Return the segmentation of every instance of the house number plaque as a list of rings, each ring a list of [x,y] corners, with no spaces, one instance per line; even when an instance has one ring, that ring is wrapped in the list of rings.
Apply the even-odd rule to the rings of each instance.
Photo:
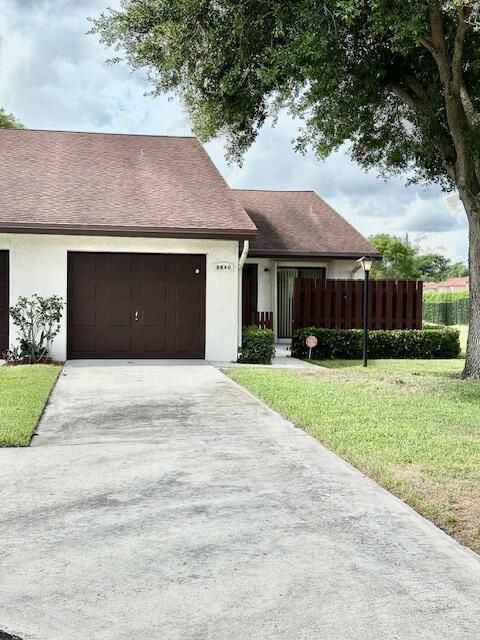
[[[226,272],[231,272],[235,269],[233,263],[227,262],[218,262],[216,263],[215,264],[215,271]]]

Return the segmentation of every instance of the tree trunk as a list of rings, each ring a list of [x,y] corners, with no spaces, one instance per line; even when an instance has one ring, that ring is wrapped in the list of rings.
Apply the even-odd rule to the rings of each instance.
[[[470,202],[468,207],[464,200],[465,208],[466,208],[469,221],[469,267],[470,271],[469,280],[470,298],[469,329],[466,361],[463,373],[463,378],[476,379],[480,379],[480,207]]]

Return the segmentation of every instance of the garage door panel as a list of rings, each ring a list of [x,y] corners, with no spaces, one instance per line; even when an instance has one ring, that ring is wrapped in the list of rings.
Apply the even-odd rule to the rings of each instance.
[[[84,301],[89,302],[95,301],[97,294],[97,286],[93,280],[77,282],[79,283],[71,287],[71,298],[78,302]]]
[[[174,351],[181,357],[189,357],[184,354],[195,353],[199,348],[198,341],[191,333],[185,332],[181,335],[175,337]]]
[[[155,357],[160,357],[167,352],[168,347],[165,333],[155,332],[146,332],[139,337],[141,341],[139,345],[142,352],[153,351],[158,355]]]
[[[131,334],[124,333],[111,332],[107,332],[104,340],[106,353],[111,355],[118,354],[130,354],[132,351],[132,338]]]
[[[176,312],[175,317],[176,315],[175,325],[179,330],[184,331],[191,329],[198,329],[202,325],[203,321],[203,315],[199,312],[188,314]]]
[[[127,308],[121,301],[114,300],[116,301],[109,301],[107,306],[105,308],[105,328],[110,329],[123,328],[130,329],[132,324],[132,312],[129,305]]]
[[[105,277],[110,280],[116,280],[123,276],[129,278],[132,268],[132,256],[129,254],[101,254],[103,257],[97,257],[97,265],[100,261],[105,267]]]
[[[95,307],[88,305],[79,305],[74,316],[72,317],[71,322],[72,326],[76,328],[95,328],[97,324],[97,313]]]
[[[108,281],[105,283],[106,289],[106,298],[107,302],[111,302],[118,301],[128,302],[131,300],[132,286],[131,282],[119,279],[115,281]]]
[[[94,254],[84,254],[84,255],[81,261],[77,261],[71,265],[71,269],[74,274],[78,276],[87,276],[93,278],[96,272],[96,258]]]
[[[160,309],[157,307],[153,306],[150,308],[147,307],[142,310],[142,314],[141,318],[142,328],[149,329],[156,327],[164,328],[167,327],[167,310],[164,308]]]
[[[158,282],[165,278],[166,274],[168,273],[167,262],[167,257],[154,254],[152,255],[147,255],[143,256],[142,265],[142,274],[145,282],[146,281]]]
[[[197,283],[193,284],[177,285],[175,288],[175,305],[174,309],[175,317],[175,326],[183,330],[194,327],[199,327],[204,321],[202,308],[200,306],[201,294],[198,290]]]
[[[96,338],[95,334],[91,333],[77,333],[72,337],[70,346],[71,350],[79,355],[76,357],[81,357],[81,353],[88,357],[88,354],[92,354],[96,353],[97,349],[96,342]]]
[[[176,357],[203,358],[205,349],[205,256],[154,254],[93,254],[69,253],[69,264],[68,303],[69,307],[69,357]],[[134,320],[138,310],[138,321]]]
[[[155,302],[155,304],[167,304],[167,285],[165,282],[157,281],[148,281],[141,283],[139,283],[138,292],[144,302]]]

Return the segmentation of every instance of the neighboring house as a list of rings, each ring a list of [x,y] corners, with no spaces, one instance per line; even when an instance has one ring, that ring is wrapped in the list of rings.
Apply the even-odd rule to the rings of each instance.
[[[454,292],[465,291],[469,289],[469,276],[465,277],[456,277],[448,279],[444,281],[436,282],[424,282],[424,292]]]
[[[60,332],[53,344],[52,356],[57,359],[105,357],[205,358],[220,361],[236,360],[240,325],[256,311],[273,311],[273,325],[278,338],[291,336],[291,301],[293,277],[359,278],[355,260],[365,254],[378,255],[368,242],[313,192],[231,191],[196,138],[17,130],[0,130],[0,155],[2,170],[0,197],[0,351],[16,341],[15,327],[8,320],[8,306],[22,296],[58,294],[67,302]],[[241,269],[248,248],[248,258]]]

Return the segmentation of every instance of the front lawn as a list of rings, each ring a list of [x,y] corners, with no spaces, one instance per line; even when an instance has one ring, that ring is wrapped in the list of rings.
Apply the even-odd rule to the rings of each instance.
[[[315,370],[233,369],[228,372],[230,376],[351,463],[401,498],[463,543],[480,552],[480,383],[463,381],[458,377],[465,363],[461,360],[384,360],[371,361],[367,370],[354,361],[333,361],[317,363],[329,368]]]
[[[0,366],[0,447],[19,446],[28,446],[32,435],[37,425],[52,389],[62,367],[49,365],[23,365],[15,367]]]

